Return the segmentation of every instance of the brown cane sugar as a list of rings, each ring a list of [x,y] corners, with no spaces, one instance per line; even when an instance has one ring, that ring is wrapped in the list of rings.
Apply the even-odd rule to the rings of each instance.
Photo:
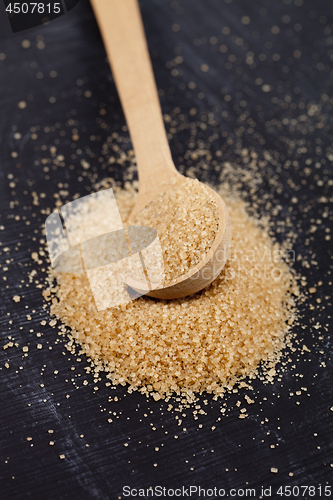
[[[183,177],[170,189],[158,196],[139,213],[133,223],[152,227],[157,230],[163,254],[165,283],[184,274],[202,260],[206,255],[214,241],[218,226],[217,204],[210,195],[206,187],[196,179],[192,179]]]
[[[74,341],[80,344],[83,352],[93,361],[96,370],[105,370],[109,379],[115,384],[128,385],[128,391],[138,390],[146,394],[151,393],[156,400],[176,393],[185,396],[189,401],[204,390],[218,396],[246,377],[255,378],[260,365],[266,364],[266,381],[272,381],[275,372],[274,368],[285,345],[287,335],[295,319],[295,298],[299,293],[293,272],[283,258],[284,248],[272,239],[266,226],[248,214],[244,202],[221,191],[229,211],[233,233],[230,257],[222,273],[209,287],[190,297],[169,301],[162,301],[143,296],[124,305],[97,311],[94,300],[86,274],[50,273],[57,280],[50,297],[47,291],[46,296],[52,299],[51,312],[71,329],[71,346]],[[136,201],[136,192],[129,183],[126,189],[116,189],[116,198],[121,217],[124,223]],[[182,245],[176,237],[173,244],[181,253]],[[145,214],[145,222],[149,221],[151,207]],[[198,230],[203,222],[193,222]],[[214,233],[214,224],[210,232]]]

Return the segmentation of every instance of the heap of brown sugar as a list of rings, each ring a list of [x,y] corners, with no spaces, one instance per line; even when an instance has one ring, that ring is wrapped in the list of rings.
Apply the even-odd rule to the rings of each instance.
[[[133,222],[140,225],[152,227],[157,230],[163,254],[165,283],[182,275],[204,259],[214,240],[218,227],[217,205],[210,195],[206,187],[197,180],[183,177],[175,186],[158,196],[143,209]]]

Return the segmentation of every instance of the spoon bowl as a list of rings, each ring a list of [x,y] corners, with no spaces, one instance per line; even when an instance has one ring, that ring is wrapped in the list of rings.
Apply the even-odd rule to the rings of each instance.
[[[231,231],[230,220],[228,212],[224,202],[218,194],[210,188],[206,187],[209,191],[212,197],[217,203],[217,211],[219,219],[218,231],[212,244],[205,257],[197,264],[191,268],[185,273],[172,280],[163,286],[150,282],[149,290],[145,284],[130,277],[127,278],[126,284],[140,295],[146,295],[154,298],[166,300],[180,298],[193,294],[203,289],[213,282],[223,269],[229,255],[231,239]]]

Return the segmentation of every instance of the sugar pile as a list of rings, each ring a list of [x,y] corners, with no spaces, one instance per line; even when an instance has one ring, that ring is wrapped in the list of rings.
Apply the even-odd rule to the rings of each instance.
[[[145,226],[154,227],[158,232],[159,238],[163,252],[165,283],[185,273],[205,257],[213,242],[218,228],[217,204],[212,198],[205,186],[196,179],[181,178],[174,187],[163,193],[147,205],[139,214],[133,222]]]
[[[151,393],[156,400],[176,394],[184,396],[186,400],[194,400],[196,394],[204,391],[219,396],[246,377],[255,377],[260,366],[266,366],[266,381],[272,381],[275,373],[275,365],[279,359],[295,317],[296,298],[299,293],[294,274],[283,258],[286,250],[272,239],[268,231],[268,225],[260,225],[257,219],[247,214],[245,202],[230,196],[222,188],[221,194],[227,205],[233,230],[231,255],[221,275],[207,288],[193,296],[171,301],[163,301],[142,297],[127,304],[101,311],[97,311],[86,274],[70,274],[50,272],[56,283],[51,291],[45,291],[46,300],[52,300],[51,312],[71,329],[71,346],[75,341],[80,344],[84,353],[92,360],[96,372],[105,370],[109,379],[115,384],[128,385],[129,393],[136,389],[146,394]],[[136,192],[128,182],[126,189],[116,189],[116,200],[124,224],[135,202]]]

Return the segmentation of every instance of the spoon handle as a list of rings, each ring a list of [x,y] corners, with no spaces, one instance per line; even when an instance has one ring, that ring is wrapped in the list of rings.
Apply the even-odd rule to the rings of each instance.
[[[138,3],[137,0],[90,0],[98,22],[121,102],[125,115],[136,156],[140,182],[139,197],[146,198],[146,203],[155,197],[160,191],[159,185],[170,182],[172,178],[179,175],[174,166],[166,134],[159,100]]]

